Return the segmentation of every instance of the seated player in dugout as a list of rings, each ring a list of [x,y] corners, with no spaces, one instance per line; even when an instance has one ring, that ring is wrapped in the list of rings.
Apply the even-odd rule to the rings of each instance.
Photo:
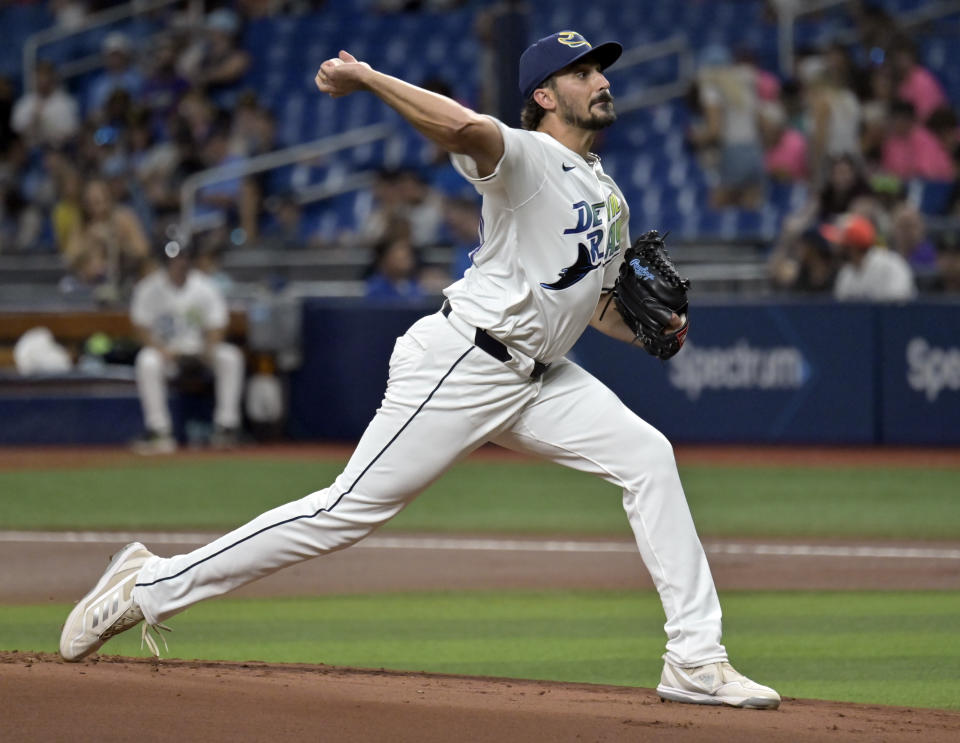
[[[230,316],[225,298],[213,280],[193,266],[192,249],[170,241],[161,254],[162,265],[135,285],[129,314],[143,346],[135,358],[135,377],[146,429],[144,437],[134,443],[134,450],[143,454],[169,454],[177,449],[168,400],[168,386],[173,381],[183,388],[201,386],[212,378],[214,398],[213,429],[210,442],[215,448],[227,448],[236,444],[241,421],[241,402],[245,363],[242,350],[224,340]]]
[[[525,100],[524,129],[515,129],[446,98],[377,71],[345,51],[322,64],[315,80],[320,92],[335,97],[371,93],[389,105],[433,143],[449,152],[456,170],[482,195],[482,234],[464,276],[446,288],[442,309],[418,320],[395,342],[384,399],[343,471],[330,486],[272,510],[207,545],[185,554],[164,559],[135,541],[119,552],[97,584],[68,616],[59,649],[64,660],[79,661],[116,634],[142,622],[142,635],[156,653],[156,643],[147,631],[190,606],[301,561],[353,545],[391,518],[455,462],[488,441],[598,476],[618,486],[637,546],[662,600],[667,641],[658,693],[664,700],[765,709],[778,707],[780,695],[733,670],[721,640],[721,609],[708,563],[687,505],[671,445],[661,433],[625,406],[607,387],[566,356],[588,325],[666,360],[679,350],[687,330],[685,281],[680,280],[655,231],[629,242],[629,204],[590,148],[598,132],[616,121],[614,100],[604,71],[622,54],[620,43],[593,45],[575,31],[561,31],[534,42],[519,59],[519,86]],[[656,310],[643,317],[645,304]]]

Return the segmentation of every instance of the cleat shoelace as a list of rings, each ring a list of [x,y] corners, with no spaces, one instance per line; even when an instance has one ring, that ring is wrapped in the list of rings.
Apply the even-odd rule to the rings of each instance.
[[[141,634],[141,649],[146,645],[153,655],[159,659],[159,646],[147,630],[153,630],[163,643],[165,651],[169,652],[168,645],[160,630],[172,633],[173,629],[161,623],[149,624],[145,621],[142,611],[134,605],[120,616],[107,630],[100,635],[100,639],[104,641],[134,626],[138,623],[143,622]]]
[[[165,649],[169,654],[169,648],[165,638],[160,631],[173,632],[171,628],[161,623],[153,624],[147,624],[145,621],[142,626],[141,637],[141,650],[145,644],[156,658],[160,658],[159,648],[155,640],[148,630],[152,630],[163,643]]]

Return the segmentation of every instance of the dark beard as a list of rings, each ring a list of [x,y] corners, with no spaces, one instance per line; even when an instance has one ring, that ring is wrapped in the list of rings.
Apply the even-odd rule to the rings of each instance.
[[[570,108],[563,100],[562,118],[569,125],[588,131],[598,131],[608,127],[616,120],[617,116],[613,106],[613,99],[609,96],[598,101],[594,101],[590,109],[591,113],[585,117],[572,113]],[[604,102],[610,105],[598,113],[592,113],[593,105],[599,102]]]

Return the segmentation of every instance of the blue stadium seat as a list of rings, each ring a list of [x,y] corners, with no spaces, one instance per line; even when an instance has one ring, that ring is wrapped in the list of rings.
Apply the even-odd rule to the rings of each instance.
[[[762,212],[753,210],[735,209],[735,223],[734,232],[735,236],[747,238],[755,238],[760,236],[762,231]]]
[[[53,21],[48,11],[47,3],[23,4],[4,3],[0,10],[0,26],[4,31],[4,40],[17,40],[19,43],[5,43],[0,46],[0,74],[7,75],[18,81],[22,73],[22,64],[21,43],[30,35],[51,25]]]
[[[347,48],[380,69],[418,83],[436,73],[452,84],[456,96],[475,106],[480,85],[480,46],[473,30],[478,2],[444,13],[384,13],[373,10],[373,0],[343,0],[297,17],[278,17],[249,23],[243,41],[257,61],[249,80],[277,117],[279,140],[288,145],[381,122],[396,124],[397,134],[389,141],[346,151],[331,158],[332,168],[365,169],[386,166],[421,167],[431,151],[421,138],[391,110],[371,96],[356,96],[338,102],[316,94],[312,84],[314,68],[340,48]],[[712,211],[708,207],[707,176],[685,146],[684,137],[691,114],[682,98],[657,107],[622,114],[618,125],[604,132],[597,145],[607,171],[621,183],[638,223],[719,237],[770,236],[778,230],[784,216],[800,207],[806,195],[804,187],[771,185],[767,206],[760,212]],[[621,0],[592,0],[586,7],[567,0],[532,4],[529,32],[533,39],[560,28],[576,28],[595,41],[616,38],[627,46],[660,40],[682,29],[695,49],[712,41],[751,48],[764,68],[774,70],[778,62],[776,35],[758,0],[730,3],[683,0],[673,3],[644,3],[643,12],[624,12]],[[677,57],[669,57],[609,74],[617,97],[676,78]],[[951,64],[953,37],[935,31],[923,37],[923,58],[940,78],[954,100],[960,100],[960,66]],[[844,9],[827,9],[820,18],[803,17],[797,26],[796,44],[821,41],[838,29],[851,28]],[[945,198],[941,188],[925,184],[914,187],[922,209],[935,211]],[[329,230],[346,223],[348,208],[341,204],[316,217]],[[898,13],[918,7],[922,0],[884,0],[884,6]],[[271,179],[272,186],[289,188],[290,171]],[[309,179],[329,177],[329,168],[312,168]]]
[[[911,201],[916,204],[918,209],[923,213],[931,216],[944,214],[949,206],[950,199],[954,191],[955,186],[953,182],[940,182],[917,179],[908,183],[908,195]]]

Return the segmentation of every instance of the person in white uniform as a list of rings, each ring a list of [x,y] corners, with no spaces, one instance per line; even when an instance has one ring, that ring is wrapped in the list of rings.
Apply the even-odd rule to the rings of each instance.
[[[165,247],[165,264],[137,283],[131,301],[130,316],[143,344],[135,359],[135,377],[147,432],[144,438],[134,443],[136,452],[147,454],[171,453],[178,447],[173,432],[167,393],[169,381],[177,377],[197,377],[207,374],[212,375],[215,399],[213,418],[214,431],[210,442],[216,446],[229,446],[235,443],[241,420],[241,399],[245,369],[244,355],[239,348],[223,340],[230,316],[226,301],[214,282],[205,273],[193,268],[189,251],[172,242]]]
[[[527,130],[514,129],[448,99],[378,72],[344,52],[322,64],[315,81],[321,92],[337,97],[368,90],[395,109],[422,134],[451,153],[456,168],[483,194],[481,238],[464,277],[447,288],[442,310],[422,318],[397,340],[389,365],[389,378],[383,401],[343,472],[331,486],[268,512],[236,530],[188,554],[162,559],[135,542],[120,552],[95,588],[78,604],[65,625],[60,647],[63,658],[76,661],[100,647],[106,639],[144,619],[143,633],[186,608],[297,562],[353,545],[396,514],[452,464],[488,441],[597,475],[622,488],[624,507],[643,559],[660,594],[666,616],[667,646],[659,693],[669,700],[759,708],[779,706],[777,693],[742,676],[730,666],[721,638],[721,609],[708,565],[685,499],[671,446],[664,436],[628,409],[607,387],[565,356],[588,325],[628,343],[635,340],[615,309],[602,312],[629,240],[627,201],[590,149],[597,132],[615,121],[613,100],[603,70],[620,56],[621,46],[611,41],[593,48],[578,32],[563,31],[536,41],[520,58],[520,87],[527,101],[523,116]]]

